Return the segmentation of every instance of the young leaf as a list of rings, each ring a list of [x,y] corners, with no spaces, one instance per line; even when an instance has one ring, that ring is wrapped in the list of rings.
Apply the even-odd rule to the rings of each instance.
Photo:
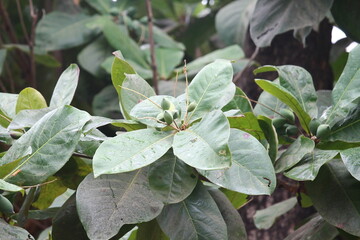
[[[80,71],[77,65],[75,64],[71,64],[61,75],[56,85],[50,101],[50,107],[57,108],[57,107],[61,107],[65,105],[70,105],[75,93],[75,91],[77,87],[79,76]]]
[[[233,75],[233,70],[230,61],[224,60],[216,60],[216,61],[204,67],[195,77],[192,81],[188,88],[188,93],[190,102],[196,101],[197,105],[196,108],[190,113],[188,119],[191,121],[201,118],[205,114],[214,110],[220,109],[230,102],[233,98],[235,93],[235,86],[232,81]]]
[[[340,160],[333,160],[323,166],[320,171],[316,179],[312,182],[306,182],[305,186],[308,194],[312,201],[316,209],[325,220],[331,224],[355,236],[360,236],[360,231],[359,227],[360,223],[360,205],[358,189],[360,188],[360,182],[351,176],[344,165]]]
[[[215,202],[205,187],[199,182],[198,184],[190,196],[183,201],[179,203],[165,206],[161,214],[156,218],[161,228],[170,239],[185,240],[201,239],[202,240],[211,240],[228,239],[226,224]]]
[[[208,191],[216,203],[218,207],[227,226],[228,240],[245,240],[247,239],[247,235],[243,220],[242,219],[240,215],[229,200],[227,198],[220,190],[216,189],[212,189]]]
[[[229,169],[210,171],[206,171],[198,170],[200,173],[212,182],[225,188],[242,193],[254,195],[267,194],[271,194],[275,188],[276,184],[276,179],[274,169],[271,160],[268,155],[262,144],[248,133],[235,129],[231,129],[231,132],[229,141],[229,145],[232,156],[232,165]]]
[[[229,167],[231,164],[231,154],[227,143],[230,135],[230,129],[229,124],[225,116],[220,110],[216,110],[205,115],[200,122],[194,124],[189,128],[183,131],[181,131],[175,134],[173,145],[174,153],[177,157],[189,165],[199,169],[207,170],[214,169],[219,169]]]
[[[103,174],[111,174],[131,171],[148,165],[155,161],[165,154],[170,148],[172,144],[173,134],[174,133],[158,131],[154,129],[145,129],[121,134],[105,141],[100,145],[93,158],[93,166],[95,178]]]
[[[275,168],[277,173],[284,171],[292,167],[298,163],[306,154],[310,153],[314,150],[315,144],[312,140],[308,138],[303,136],[299,136],[296,140],[296,141],[291,144],[286,151],[282,153],[280,157],[275,163]]]
[[[355,147],[357,148],[351,148],[344,150],[340,151],[341,158],[346,167],[350,173],[353,177],[360,181],[360,172],[359,163],[360,151],[360,147]]]
[[[160,214],[163,207],[162,202],[155,197],[151,191],[148,185],[147,169],[144,168],[136,171],[118,174],[105,175],[95,178],[90,173],[79,186],[77,192],[77,209],[82,223],[90,239],[108,239],[117,234],[124,224],[135,224],[150,221]]]
[[[150,187],[154,194],[161,200],[165,203],[175,203],[179,202],[183,200],[191,194],[197,183],[197,174],[195,170],[191,167],[187,165],[182,161],[175,156],[172,151],[168,151],[167,153],[149,167],[149,181]]]
[[[12,183],[32,185],[40,183],[44,181],[60,169],[69,159],[73,152],[80,137],[82,128],[90,118],[89,114],[85,112],[69,106],[65,106],[49,113],[40,120],[27,132],[19,139],[12,146],[2,158],[1,165],[10,163],[18,159],[23,158],[8,174],[4,179]],[[28,154],[29,148],[31,153]]]
[[[284,103],[290,107],[296,114],[299,119],[301,125],[307,133],[308,131],[309,133],[309,127],[308,125],[311,119],[310,115],[305,111],[303,107],[293,94],[279,84],[270,81],[257,79],[256,82],[263,90],[268,92],[279,99]]]
[[[290,210],[296,205],[297,201],[296,197],[293,197],[283,201],[275,204],[271,206],[261,210],[256,211],[255,215],[254,216],[254,220],[255,226],[259,229],[269,229],[274,223],[277,217],[278,217],[284,214]]]
[[[46,100],[44,98],[36,89],[28,87],[28,88],[23,89],[19,94],[16,106],[16,113],[19,113],[19,111],[29,109],[39,109],[46,108],[47,106]]]

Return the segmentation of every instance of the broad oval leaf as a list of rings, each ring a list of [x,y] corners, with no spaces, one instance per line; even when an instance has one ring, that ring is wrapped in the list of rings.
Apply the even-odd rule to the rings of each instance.
[[[173,132],[168,132],[158,131],[154,129],[145,129],[141,130],[124,133],[103,142],[97,150],[93,158],[93,166],[95,178],[103,174],[112,174],[116,173],[127,172],[144,167],[154,162],[166,153],[171,148],[173,137]]]
[[[257,117],[251,112],[247,112],[242,115],[234,116],[227,117],[231,128],[233,128],[248,132],[249,133],[253,136],[259,140],[264,139],[265,139],[265,136],[259,124]]]
[[[271,42],[276,35],[292,30],[297,30],[314,26],[320,23],[320,21],[324,19],[326,15],[332,6],[333,0],[326,0],[316,1],[308,0],[300,1],[276,0],[270,2],[266,0],[258,0],[256,4],[255,9],[250,22],[250,33],[252,39],[258,47],[263,47],[270,46]]]
[[[183,131],[181,131],[175,134],[173,145],[174,155],[189,165],[199,169],[207,170],[214,169],[219,169],[229,167],[231,164],[231,154],[228,145],[228,141],[230,134],[230,128],[226,117],[220,110],[216,110],[205,115],[200,122],[196,123],[189,128]]]
[[[156,218],[161,228],[170,239],[183,240],[211,240],[228,239],[226,224],[215,202],[205,187],[199,182],[197,186],[189,197],[182,202],[165,206],[161,214]]]
[[[276,184],[276,179],[274,169],[271,160],[262,144],[248,133],[235,129],[231,129],[229,144],[232,156],[232,165],[229,169],[210,171],[203,171],[199,170],[200,173],[214,183],[228,189],[242,193],[254,195],[271,194],[275,188]]]
[[[89,114],[85,112],[69,106],[65,106],[49,113],[42,118],[33,127],[14,143],[1,160],[1,166],[15,161],[21,159],[4,178],[11,183],[32,185],[40,183],[44,181],[60,169],[67,162],[74,151],[77,144],[80,138],[82,128],[90,118]]]
[[[304,129],[305,131],[310,132],[309,127],[308,125],[311,119],[310,115],[305,111],[300,103],[294,95],[289,91],[285,88],[280,85],[270,81],[258,79],[254,81],[264,90],[268,92],[279,99],[293,110],[299,119],[301,125]]]
[[[14,192],[23,191],[23,189],[22,188],[18,186],[7,182],[2,179],[0,179],[0,189],[6,191]]]
[[[286,151],[282,153],[280,157],[275,163],[275,168],[277,173],[281,172],[290,168],[297,164],[306,154],[310,153],[314,150],[315,144],[312,140],[304,136],[299,136],[296,140],[296,141],[291,144]]]
[[[236,89],[234,97],[227,105],[222,108],[222,111],[228,111],[233,110],[235,109],[240,111],[241,113],[252,112],[253,110],[251,103],[248,97],[247,96],[240,88],[236,87]]]
[[[216,189],[212,189],[208,191],[216,203],[218,207],[227,226],[228,240],[245,240],[247,239],[247,235],[243,220],[238,212],[233,206],[225,194],[223,194],[220,190]]]
[[[175,203],[179,202],[183,200],[191,194],[197,183],[197,174],[195,170],[191,167],[186,164],[175,156],[172,151],[168,151],[167,153],[149,167],[149,181],[150,187],[154,194],[161,200],[165,203]]]
[[[90,239],[109,239],[118,233],[121,227],[125,224],[135,224],[150,221],[159,215],[163,207],[163,203],[154,196],[148,185],[147,169],[144,168],[136,171],[118,174],[105,175],[95,178],[90,173],[79,186],[77,192],[77,208],[80,219]]]
[[[57,107],[61,107],[65,105],[70,105],[71,102],[74,96],[76,88],[77,88],[80,71],[79,67],[75,64],[71,64],[61,75],[56,85],[50,101],[50,107],[56,108]]]
[[[340,151],[341,158],[345,165],[348,170],[353,177],[360,181],[360,167],[359,163],[360,153],[360,147],[355,147],[357,148],[351,148],[344,150]]]
[[[29,87],[24,89],[19,93],[19,94],[16,106],[16,113],[17,113],[22,110],[33,109],[39,109],[46,108],[47,106],[46,100],[44,98],[41,93],[36,90],[36,89]]]
[[[11,240],[28,239],[31,237],[31,239],[35,239],[23,228],[11,225],[6,222],[2,219],[0,219],[0,233],[1,239]]]
[[[360,195],[359,191],[360,187],[360,182],[351,176],[344,165],[340,160],[333,160],[323,166],[320,171],[316,179],[312,182],[306,182],[305,186],[308,194],[312,201],[316,209],[325,220],[331,224],[355,236],[360,236]]]
[[[235,92],[235,86],[232,81],[233,75],[233,69],[229,60],[217,60],[216,61],[204,67],[195,77],[192,81],[188,88],[188,94],[190,102],[196,101],[197,105],[196,107],[189,115],[188,120],[193,121],[199,118],[203,117],[203,115],[214,110],[220,109],[223,107],[233,99]]]
[[[14,117],[12,121],[7,128],[9,130],[14,130],[18,129],[29,128],[31,127],[43,117],[48,113],[54,110],[55,109],[47,108],[43,108],[39,109],[36,109],[22,110]]]

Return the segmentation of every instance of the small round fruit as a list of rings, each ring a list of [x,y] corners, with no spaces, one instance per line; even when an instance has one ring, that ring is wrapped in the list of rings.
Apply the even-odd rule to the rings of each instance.
[[[278,128],[276,129],[280,128],[287,122],[286,119],[282,118],[274,118],[272,121],[273,124],[275,128]]]
[[[321,123],[318,119],[315,118],[311,120],[309,124],[309,128],[311,133],[315,135],[316,135],[317,131],[318,128]]]
[[[281,108],[280,113],[289,123],[294,124],[295,122],[295,118],[294,114],[291,110],[287,109],[282,109]]]
[[[165,112],[164,110],[164,118],[165,122],[169,125],[173,122],[173,117],[171,113],[171,111],[170,113],[167,109]]]
[[[195,102],[193,102],[189,104],[187,108],[187,112],[191,112],[197,107],[197,103]]]
[[[5,214],[10,214],[14,213],[13,206],[11,202],[5,197],[1,195],[0,196],[0,212],[1,212]]]
[[[297,134],[298,133],[298,129],[297,127],[293,125],[289,125],[286,129],[286,134],[289,136],[293,136]]]
[[[163,98],[161,104],[162,109],[165,110],[169,110],[171,106],[172,103],[170,101],[165,98]]]
[[[328,135],[329,133],[330,135],[330,128],[328,124],[320,124],[318,128],[317,127],[316,137],[318,138],[322,138]]]

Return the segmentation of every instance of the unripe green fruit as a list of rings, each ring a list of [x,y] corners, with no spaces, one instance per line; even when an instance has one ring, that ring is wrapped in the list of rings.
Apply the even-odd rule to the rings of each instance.
[[[12,139],[16,139],[15,140],[20,138],[23,134],[22,132],[14,131],[10,131],[10,135]]]
[[[165,110],[169,110],[171,106],[172,103],[170,101],[165,98],[163,98],[161,104],[162,109]]]
[[[311,133],[315,135],[316,135],[317,131],[318,128],[321,123],[318,119],[314,118],[316,119],[312,119],[309,124],[309,128]]]
[[[187,108],[187,112],[191,112],[197,107],[197,103],[195,102],[193,102],[189,104]]]
[[[280,128],[287,122],[286,119],[282,118],[276,118],[272,120],[272,122],[275,128],[278,128],[276,129]]]
[[[173,121],[173,117],[171,113],[171,111],[170,113],[167,109],[165,112],[164,110],[164,117],[165,121],[169,126]]]
[[[298,129],[297,127],[293,125],[289,125],[288,127],[287,125],[286,131],[285,129],[287,135],[289,136],[293,136],[297,134],[298,133]]]
[[[157,119],[161,121],[164,121],[164,112],[163,111],[159,113],[156,118]]]
[[[170,112],[175,120],[176,119],[179,117],[178,110],[174,110],[170,111]]]
[[[326,136],[331,133],[329,132],[331,131],[329,125],[327,124],[320,124],[317,129],[316,136],[317,138],[321,138]]]
[[[294,113],[290,110],[286,109],[282,109],[281,108],[280,113],[289,123],[294,124],[295,122],[295,118]]]
[[[5,214],[10,214],[14,213],[13,206],[11,202],[6,198],[4,196],[0,195],[0,212],[4,213]]]

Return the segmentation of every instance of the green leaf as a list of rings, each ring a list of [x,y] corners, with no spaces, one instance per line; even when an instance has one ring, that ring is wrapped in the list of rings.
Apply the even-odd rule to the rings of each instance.
[[[244,46],[245,39],[247,32],[251,15],[252,15],[254,8],[255,8],[256,0],[246,0],[244,1],[234,1],[221,8],[217,14],[215,19],[215,23],[216,29],[220,38],[224,43],[228,45],[233,44],[239,44],[240,46]]]
[[[112,49],[107,43],[104,37],[99,37],[94,41],[89,44],[84,48],[82,50],[78,55],[77,59],[82,68],[83,68],[90,73],[96,77],[100,77],[104,76],[105,72],[101,65],[107,58],[111,56]]]
[[[278,217],[284,214],[292,209],[296,205],[297,201],[296,197],[292,197],[284,201],[277,203],[266,208],[261,210],[256,211],[255,215],[254,216],[254,222],[255,226],[259,229],[269,229],[274,223],[277,217]]]
[[[190,102],[196,101],[197,105],[196,108],[190,113],[188,119],[192,121],[197,119],[203,117],[203,115],[216,109],[220,109],[230,102],[234,96],[235,92],[235,86],[232,81],[233,75],[233,70],[231,65],[229,61],[225,60],[216,60],[216,61],[204,67],[195,77],[192,81],[188,88],[188,93]]]
[[[317,215],[305,224],[303,225],[285,238],[284,240],[333,240],[338,234],[339,233],[336,228],[325,221],[321,216]]]
[[[93,158],[93,166],[95,178],[103,174],[111,174],[131,171],[148,165],[155,161],[165,154],[171,147],[173,137],[173,133],[158,131],[154,129],[145,129],[141,130],[124,133],[103,142],[97,150]]]
[[[215,202],[205,187],[199,182],[197,186],[189,197],[179,203],[165,206],[162,212],[158,217],[157,220],[161,228],[170,239],[183,240],[211,240],[228,239],[226,224]]]
[[[195,170],[191,167],[187,165],[182,161],[175,156],[172,151],[168,151],[167,153],[149,167],[149,181],[150,187],[154,194],[161,200],[165,203],[168,204],[180,202],[190,195],[197,183],[197,174]]]
[[[259,125],[263,132],[268,143],[268,148],[267,148],[269,156],[271,159],[273,163],[274,163],[277,157],[278,151],[278,139],[276,130],[272,123],[272,120],[269,118],[265,116],[261,116],[261,114],[258,118]]]
[[[54,217],[52,221],[53,225],[52,226],[52,230],[51,234],[53,240],[60,240],[64,239],[71,240],[87,240],[89,239],[80,221],[76,206],[76,194],[73,194],[62,206]]]
[[[313,181],[316,177],[321,167],[322,166],[327,162],[333,159],[339,152],[334,150],[323,150],[315,149],[310,153],[306,154],[300,161],[298,164],[297,164],[292,168],[284,173],[284,175],[292,179],[299,181],[309,181],[307,180]]]
[[[18,186],[7,182],[2,179],[0,179],[0,189],[5,191],[14,192],[23,191],[21,192],[25,191],[20,187]]]
[[[75,91],[77,87],[79,76],[80,71],[79,67],[75,64],[71,64],[61,75],[54,89],[50,102],[50,107],[61,107],[65,105],[70,105],[75,93]]]
[[[18,94],[0,93],[0,125],[6,128],[7,128],[11,121],[14,116],[15,118],[16,113],[15,111],[16,107],[16,103],[18,98]]]
[[[232,117],[228,117],[228,120],[231,128],[233,128],[248,132],[249,133],[253,136],[259,140],[265,138],[265,136],[259,124],[258,120],[255,115],[251,112],[247,112],[242,115]]]
[[[334,87],[332,94],[333,107],[327,111],[325,116],[327,125],[328,124],[331,126],[346,116],[350,110],[356,105],[353,102],[360,97],[360,94],[358,90],[360,87],[360,62],[358,61],[360,57],[360,46],[357,46],[350,52],[347,63],[341,76]]]
[[[86,26],[94,21],[99,16],[90,17],[86,15],[80,13],[74,14],[68,14],[64,12],[53,11],[42,18],[37,25],[36,30],[36,46],[37,46],[48,51],[60,50],[70,48],[81,45],[87,42],[100,31],[96,29],[92,29]]]
[[[240,88],[236,87],[236,89],[234,97],[227,105],[222,108],[222,111],[227,111],[237,109],[235,110],[240,110],[241,113],[252,112],[253,110],[251,103],[248,98],[247,96]]]
[[[282,153],[280,157],[275,163],[275,168],[277,173],[282,172],[288,169],[289,169],[298,163],[306,154],[310,153],[314,150],[315,144],[312,140],[308,138],[303,136],[299,136],[296,140],[296,141],[291,144],[286,151]]]
[[[242,193],[253,195],[271,194],[275,188],[276,184],[276,179],[274,169],[271,160],[268,155],[262,144],[249,134],[240,130],[235,129],[231,129],[231,132],[229,141],[229,145],[232,156],[232,165],[229,169],[210,171],[198,171],[204,176],[212,182],[225,188]]]
[[[317,102],[318,114],[317,119],[318,117],[319,119],[326,109],[328,109],[331,105],[332,107],[332,91],[330,90],[319,90],[315,93],[317,93]]]
[[[14,130],[26,128],[30,128],[31,127],[49,112],[54,110],[55,109],[47,108],[43,108],[41,109],[37,109],[21,110],[13,119],[9,125],[7,129],[10,130]]]
[[[226,196],[229,200],[235,209],[239,209],[243,206],[249,201],[248,196],[248,195],[240,193],[223,188],[221,188],[221,190]]]
[[[0,234],[2,239],[11,240],[28,239],[30,236],[33,240],[34,239],[25,229],[15,226],[11,225],[7,223],[2,219],[0,219]]]
[[[42,210],[29,210],[28,215],[28,219],[43,220],[50,219],[48,218],[53,218],[56,214],[60,208],[61,207],[52,207]]]
[[[291,93],[296,98],[303,108],[312,118],[317,117],[318,111],[316,103],[317,101],[317,95],[314,87],[312,78],[309,72],[307,72],[304,68],[296,66],[290,65],[283,66],[265,66],[258,68],[254,71],[255,74],[265,72],[273,71],[277,71],[279,78],[279,84]]]
[[[355,147],[357,148],[351,148],[344,150],[340,151],[341,158],[346,167],[350,173],[353,177],[360,181],[360,170],[359,165],[360,147]]]
[[[306,182],[305,186],[308,194],[312,201],[316,209],[325,220],[331,224],[355,236],[360,236],[360,231],[359,227],[360,223],[360,196],[359,194],[360,182],[353,178],[340,160],[333,160],[322,167],[316,179],[312,182]]]
[[[90,173],[79,186],[77,193],[77,209],[82,223],[90,239],[108,239],[117,234],[121,227],[125,224],[133,224],[150,221],[160,214],[163,207],[162,202],[157,199],[152,193],[148,185],[147,170],[144,168],[136,171],[118,174],[105,175],[95,178]],[[133,206],[136,202],[136,207]]]
[[[65,106],[49,113],[39,121],[19,139],[14,143],[1,160],[1,166],[12,162],[18,159],[22,158],[20,162],[3,178],[12,183],[32,185],[40,183],[44,181],[60,169],[68,160],[72,154],[81,135],[81,130],[84,125],[90,118],[89,114],[69,106]]]
[[[189,128],[183,131],[181,131],[175,134],[173,145],[174,155],[189,165],[199,169],[207,170],[225,168],[231,166],[231,154],[228,145],[228,141],[230,134],[230,128],[227,120],[223,113],[219,110],[216,110],[205,115],[200,122],[195,123]]]
[[[298,30],[307,27],[311,27],[319,24],[321,20],[323,20],[330,9],[332,5],[333,0],[329,0],[315,1],[307,0],[299,2],[283,0],[278,0],[269,2],[265,0],[258,0],[250,22],[250,33],[252,39],[258,47],[263,47],[270,46],[271,42],[276,35],[292,30]]]
[[[155,50],[155,54],[158,73],[160,78],[163,79],[167,79],[173,71],[174,69],[181,61],[183,59],[184,53],[182,50],[179,50],[167,48],[156,48]]]
[[[273,82],[265,80],[255,79],[256,83],[264,90],[268,92],[279,99],[293,110],[299,119],[301,125],[304,129],[305,131],[309,132],[309,128],[308,125],[311,119],[310,115],[305,111],[303,107],[293,94],[279,84],[277,84]]]
[[[220,190],[216,189],[211,189],[209,192],[212,197],[216,203],[227,226],[227,230],[228,240],[245,240],[247,239],[247,235],[243,220],[242,219],[240,215],[229,200],[227,198]]]
[[[102,89],[99,93],[95,95],[92,104],[92,108],[94,115],[106,117],[111,118],[120,118],[121,116],[121,112],[120,112],[118,95],[113,85],[109,85]]]
[[[136,236],[136,240],[169,240],[169,239],[162,231],[156,220],[152,220],[152,221],[145,223],[143,223],[139,224],[139,228],[138,228]]]
[[[124,128],[128,131],[130,131],[142,129],[146,128],[146,126],[136,121],[130,120],[120,119],[116,119],[118,120],[108,118],[95,116],[91,116],[91,120],[87,122],[83,129],[84,133],[88,133],[97,128],[105,125],[112,124],[112,125],[117,127]]]
[[[29,87],[24,89],[19,93],[19,94],[16,106],[16,113],[18,113],[22,110],[31,109],[39,109],[46,108],[47,106],[46,100],[44,98],[36,89]]]
[[[5,61],[7,53],[7,50],[5,49],[0,49],[0,75],[1,75]]]
[[[51,177],[47,180],[51,182],[40,187],[40,193],[37,198],[35,202],[31,205],[41,210],[46,209],[51,206],[51,205],[55,199],[56,198],[62,194],[68,189],[64,186],[61,181],[60,181],[54,177]]]
[[[124,7],[124,2],[125,2],[126,5],[126,1],[111,1],[95,0],[85,0],[85,2],[100,13],[102,14],[106,14],[110,13],[111,9],[114,8],[120,11],[121,8]]]

